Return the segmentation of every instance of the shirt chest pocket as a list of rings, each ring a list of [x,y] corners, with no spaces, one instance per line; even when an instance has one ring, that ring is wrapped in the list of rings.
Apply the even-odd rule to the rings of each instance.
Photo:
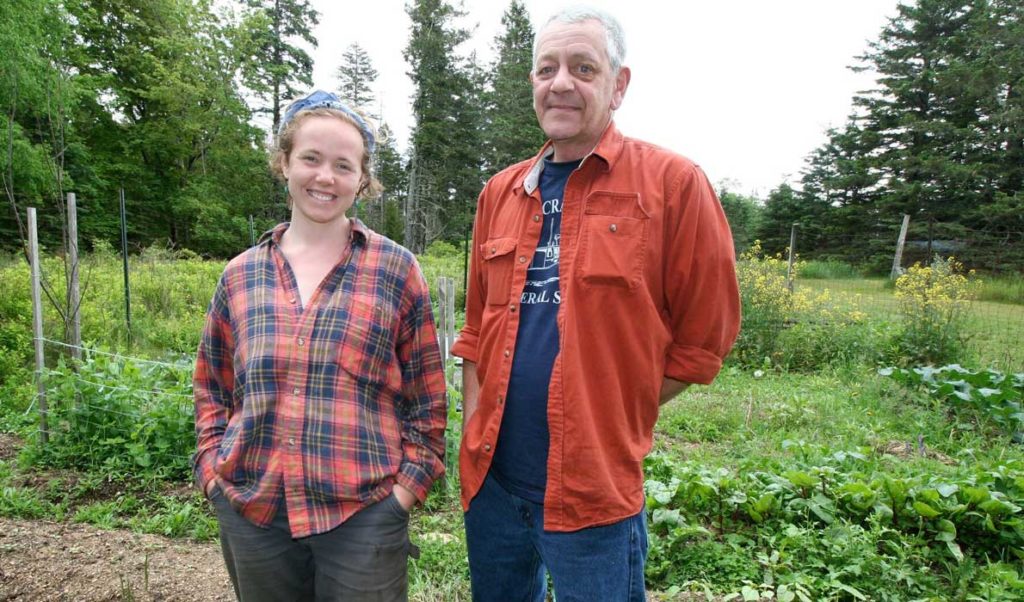
[[[639,193],[619,193],[596,191],[586,198],[581,231],[579,269],[578,274],[585,286],[615,286],[631,290],[636,288],[642,281],[647,245],[650,216],[642,204]]]
[[[483,276],[486,288],[486,304],[507,304],[509,299],[514,265],[513,260],[517,242],[515,238],[491,238],[481,245],[479,250],[483,259]]]
[[[355,296],[348,304],[347,311],[338,312],[338,318],[348,317],[341,322],[342,342],[337,348],[338,364],[358,381],[376,385],[383,385],[395,391],[401,391],[401,370],[397,361],[396,348],[398,328],[394,308],[380,300]]]

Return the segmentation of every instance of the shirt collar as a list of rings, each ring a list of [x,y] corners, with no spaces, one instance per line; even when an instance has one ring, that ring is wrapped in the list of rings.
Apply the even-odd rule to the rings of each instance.
[[[610,121],[594,149],[581,159],[581,166],[588,160],[591,155],[595,156],[602,161],[604,172],[611,171],[621,154],[624,142],[624,138],[615,126],[614,122]],[[533,163],[520,184],[527,194],[531,194],[538,188],[540,176],[543,169],[544,160],[554,155],[554,149],[550,139],[534,159]]]
[[[360,244],[365,244],[370,238],[370,231],[368,227],[357,218],[349,218],[351,226],[350,235],[350,239],[353,243]],[[266,244],[280,245],[282,236],[289,226],[289,222],[284,222],[277,225],[263,234],[257,242],[257,247]]]

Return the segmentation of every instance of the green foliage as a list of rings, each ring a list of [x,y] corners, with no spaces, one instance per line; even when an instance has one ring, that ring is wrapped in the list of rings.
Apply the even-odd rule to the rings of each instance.
[[[1024,554],[1024,522],[1019,518],[1024,497],[1024,464],[964,467],[956,476],[938,477],[925,473],[897,477],[887,472],[865,451],[834,451],[786,441],[791,455],[776,463],[747,463],[738,470],[711,469],[698,462],[677,463],[657,454],[647,459],[648,480],[645,485],[653,541],[648,576],[655,585],[712,582],[727,589],[769,591],[780,599],[821,599],[843,598],[901,600],[922,596],[941,587],[930,567],[943,564],[987,563],[990,558],[1012,563]],[[687,558],[694,549],[701,552],[699,559]],[[1005,580],[1008,585],[1021,578],[1019,574]],[[967,586],[977,593],[981,585]],[[724,575],[714,571],[722,565]]]
[[[833,259],[826,260],[810,260],[802,263],[801,267],[800,276],[805,279],[858,279],[863,277],[856,267],[847,263]]]
[[[431,291],[431,299],[435,315],[440,311],[439,300],[436,293],[439,277],[445,277],[455,280],[455,309],[457,313],[463,313],[465,306],[464,269],[465,256],[462,251],[450,243],[442,241],[435,241],[424,254],[417,258]]]
[[[18,258],[8,262],[0,260],[0,290],[8,292],[0,297],[0,397],[9,398],[16,386],[30,380],[30,374],[27,368],[32,357],[32,341],[30,327],[32,316],[30,298],[26,295],[11,294],[20,289],[24,290],[29,279],[28,268],[22,260]]]
[[[951,257],[944,259],[936,257],[928,267],[916,263],[895,281],[895,294],[903,320],[902,327],[893,346],[898,357],[910,363],[942,363],[954,361],[964,353],[966,346],[966,323],[970,303],[976,298],[978,286],[974,279],[973,271],[963,275],[963,265]]]
[[[1008,276],[986,276],[982,279],[977,299],[981,301],[989,301],[1024,305],[1024,277],[1016,275]]]
[[[729,190],[724,184],[719,192],[720,202],[728,220],[732,234],[736,254],[739,255],[747,251],[756,238],[764,210],[755,197],[747,196]]]
[[[910,369],[886,368],[879,371],[880,375],[891,377],[902,385],[909,388],[924,388],[934,401],[945,406],[968,419],[972,418],[991,422],[1008,434],[1018,443],[1024,443],[1024,373],[1007,374],[994,370],[971,371],[956,364],[939,367],[923,367]]]
[[[154,480],[187,480],[191,474],[189,460],[194,447],[194,421],[191,397],[191,363],[143,363],[87,352],[81,364],[73,367],[61,360],[57,368],[46,374],[47,394],[50,406],[50,442],[44,446],[37,441],[26,446],[26,454],[36,463],[52,467],[101,472],[119,478],[144,475]]]

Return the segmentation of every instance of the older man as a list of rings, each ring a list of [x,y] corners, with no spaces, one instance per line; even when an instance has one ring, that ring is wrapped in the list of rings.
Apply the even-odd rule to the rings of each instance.
[[[630,82],[621,27],[615,19],[600,11],[579,7],[555,14],[537,34],[531,78],[538,121],[550,140],[533,159],[509,167],[491,179],[481,193],[476,217],[465,326],[452,352],[464,358],[464,435],[459,457],[474,600],[490,601],[544,600],[548,572],[559,600],[643,600],[646,539],[642,461],[650,449],[659,407],[691,384],[712,382],[739,331],[739,304],[731,236],[723,211],[705,175],[694,163],[668,150],[621,135],[612,121]]]

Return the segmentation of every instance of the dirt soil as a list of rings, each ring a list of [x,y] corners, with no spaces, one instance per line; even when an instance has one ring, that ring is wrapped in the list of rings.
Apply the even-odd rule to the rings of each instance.
[[[234,597],[217,543],[198,543],[118,530],[109,531],[86,525],[40,521],[0,519],[0,601],[94,602],[119,601],[232,601]]]

